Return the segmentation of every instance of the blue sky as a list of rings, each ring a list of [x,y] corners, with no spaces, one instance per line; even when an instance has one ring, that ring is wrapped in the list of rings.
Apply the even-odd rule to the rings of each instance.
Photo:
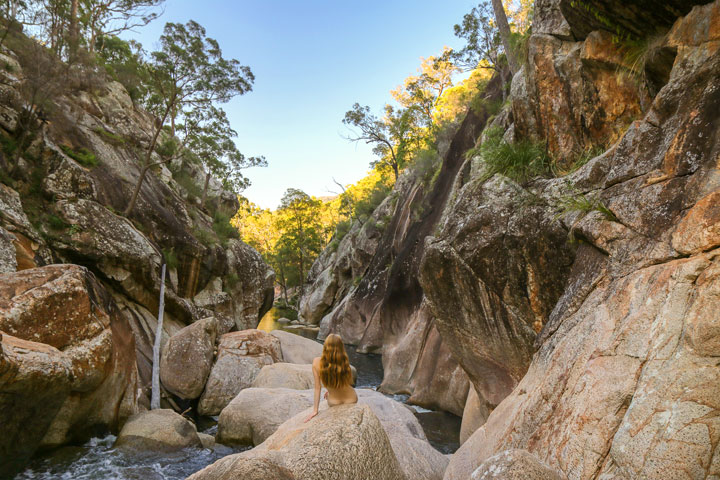
[[[368,105],[376,112],[392,99],[389,92],[417,69],[421,58],[441,52],[444,45],[459,47],[461,42],[453,34],[453,27],[476,2],[468,0],[445,2],[422,0],[352,2],[321,0],[296,1],[276,0],[237,1],[223,0],[167,0],[163,17],[149,25],[125,36],[138,39],[148,50],[157,48],[157,40],[166,21],[183,22],[193,19],[205,27],[209,36],[218,40],[226,58],[235,58],[251,68],[256,78],[253,91],[223,106],[238,136],[237,143],[244,155],[265,155],[270,166],[245,170],[253,184],[243,195],[264,208],[276,208],[284,191],[291,186],[317,196],[329,195],[338,189],[333,183],[333,178],[344,184],[355,182],[366,174],[373,156],[367,145],[348,142],[340,136],[348,133],[341,121],[345,112],[356,102]]]

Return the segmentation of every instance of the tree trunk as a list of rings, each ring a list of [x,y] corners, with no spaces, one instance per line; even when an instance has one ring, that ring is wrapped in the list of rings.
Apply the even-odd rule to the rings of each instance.
[[[394,163],[392,164],[395,181],[396,183],[399,177],[399,170],[398,166],[396,162],[392,162]]]
[[[156,128],[155,132],[150,145],[146,153],[143,167],[139,178],[128,205],[123,213],[123,216],[128,217],[134,208],[136,202],[146,173],[150,166],[151,155],[155,147],[164,122],[166,119],[168,110],[167,109],[162,119],[160,128]]]
[[[519,65],[516,54],[512,48],[511,41],[511,33],[508,21],[503,7],[502,0],[492,0],[492,4],[495,18],[506,55],[511,72],[514,75],[519,69]]]
[[[166,264],[163,262],[161,272],[161,280],[158,318],[158,322],[155,334],[155,338],[153,350],[152,379],[151,402],[151,409],[160,409],[160,387],[159,374],[160,354],[162,335],[163,322],[164,304],[164,299]]]
[[[209,181],[211,177],[211,173],[207,172],[206,175],[202,194],[200,207],[204,209],[204,205],[206,198],[208,189]]]
[[[79,45],[78,11],[78,0],[72,0],[71,3],[70,19],[69,30],[69,58],[72,62],[76,58]]]

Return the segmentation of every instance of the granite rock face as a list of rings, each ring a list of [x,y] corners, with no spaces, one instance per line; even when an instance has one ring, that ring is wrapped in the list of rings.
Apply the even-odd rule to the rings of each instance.
[[[535,350],[526,374],[452,457],[444,479],[456,480],[485,475],[507,451],[521,449],[564,479],[703,478],[720,477],[719,451],[720,371],[718,364],[718,276],[720,269],[717,198],[720,181],[717,159],[720,151],[720,87],[720,1],[693,8],[686,16],[678,19],[656,47],[674,54],[666,79],[645,107],[642,119],[633,121],[610,148],[564,179],[542,180],[522,187],[540,198],[534,203],[551,206],[564,191],[566,179],[573,183],[575,194],[597,199],[606,209],[567,212],[560,220],[580,243],[574,250],[562,291],[534,343]],[[548,262],[564,256],[557,247],[544,255]],[[447,342],[462,341],[456,333],[446,330]],[[497,337],[476,337],[477,342],[497,342]],[[570,26],[576,25],[573,16],[565,17]],[[553,53],[546,60],[560,62]]]

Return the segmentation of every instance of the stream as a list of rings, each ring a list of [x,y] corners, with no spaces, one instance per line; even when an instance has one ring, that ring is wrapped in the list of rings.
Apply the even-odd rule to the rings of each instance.
[[[66,446],[35,456],[24,471],[16,476],[15,480],[167,480],[181,480],[225,456],[244,450],[218,444],[212,449],[187,449],[176,452],[149,452],[145,454],[119,450],[112,447],[116,437],[111,434],[100,438],[93,438],[81,446]],[[411,405],[431,444],[442,453],[454,453],[459,444],[460,417],[444,412],[437,412]],[[383,378],[382,356],[375,354],[358,354],[354,346],[346,346],[351,363],[358,370],[357,388],[377,389]],[[315,340],[317,329],[277,322],[278,313],[272,308],[259,323],[258,328],[267,331],[283,329]],[[198,431],[215,435],[217,428],[214,419],[208,418],[198,424]],[[408,395],[387,395],[406,404]]]

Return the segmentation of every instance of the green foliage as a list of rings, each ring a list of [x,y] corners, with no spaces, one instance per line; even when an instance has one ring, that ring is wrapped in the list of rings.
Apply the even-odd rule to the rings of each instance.
[[[205,246],[211,246],[214,242],[214,237],[212,233],[205,229],[201,227],[194,227],[193,230],[193,235],[199,242]]]
[[[228,239],[235,239],[239,238],[239,233],[237,229],[231,225],[230,220],[231,217],[221,212],[215,212],[212,226],[213,230],[216,234],[223,245],[227,245]]]
[[[47,222],[50,227],[54,230],[65,230],[70,226],[62,219],[54,214],[48,214],[47,217]]]
[[[355,218],[358,218],[362,222],[366,221],[371,216],[375,209],[379,206],[392,190],[391,187],[384,183],[378,182],[373,188],[370,195],[357,201],[354,207],[354,212]]]
[[[202,192],[202,188],[198,185],[194,179],[187,170],[181,169],[176,172],[173,172],[173,179],[187,192],[188,196],[188,200],[193,201],[191,199],[200,198]]]
[[[563,170],[559,170],[553,165],[553,173],[558,177],[570,174],[576,171],[585,165],[592,159],[604,153],[605,147],[601,145],[589,145],[586,149],[581,152],[567,169]]]
[[[519,183],[523,183],[535,177],[545,175],[550,172],[550,160],[542,144],[525,139],[512,143],[508,143],[503,140],[503,132],[501,128],[496,127],[489,130],[486,135],[486,139],[480,147],[479,152],[483,159],[485,166],[484,179],[488,179],[498,173]]]
[[[665,35],[653,35],[640,39],[632,38],[624,38],[616,39],[623,57],[623,65],[618,68],[618,73],[622,75],[629,75],[629,76],[644,85],[647,80],[646,73],[646,65],[659,51],[659,47],[665,40]]]
[[[239,277],[235,272],[228,274],[223,277],[223,289],[226,293],[230,293],[231,290],[235,288],[239,281]]]
[[[341,242],[351,229],[352,223],[350,219],[346,219],[337,223],[335,232],[334,241]]]
[[[569,193],[561,197],[558,202],[558,206],[560,211],[555,218],[565,218],[571,214],[580,213],[580,219],[592,211],[596,211],[603,215],[604,218],[610,221],[617,221],[616,217],[612,211],[604,205],[598,195],[594,194],[584,194],[578,190],[574,185],[568,183]]]
[[[115,36],[101,36],[96,39],[97,60],[111,77],[123,85],[134,103],[140,102],[147,96],[148,71],[142,60],[142,47],[137,41],[125,41]]]
[[[91,168],[96,166],[99,164],[98,160],[95,155],[95,154],[85,148],[81,148],[77,150],[74,150],[70,147],[65,145],[61,145],[61,148],[65,154],[83,166],[87,168]]]
[[[18,146],[18,142],[12,137],[4,135],[0,135],[0,149],[2,149],[2,152],[9,157],[13,157],[17,150]]]
[[[179,261],[177,256],[173,248],[162,249],[163,258],[166,264],[168,270],[172,270],[173,269],[177,269],[179,265]]]
[[[420,150],[415,157],[415,158],[411,167],[413,176],[427,186],[432,185],[433,181],[436,177],[442,165],[442,162],[437,151],[431,147]]]
[[[526,64],[528,60],[529,48],[529,40],[532,34],[531,28],[528,28],[524,33],[516,32],[512,32],[510,39],[511,47],[515,52],[517,57],[520,62]]]
[[[124,137],[121,136],[108,131],[101,127],[99,127],[92,130],[96,133],[109,143],[116,146],[120,146],[124,145],[126,141]]]

